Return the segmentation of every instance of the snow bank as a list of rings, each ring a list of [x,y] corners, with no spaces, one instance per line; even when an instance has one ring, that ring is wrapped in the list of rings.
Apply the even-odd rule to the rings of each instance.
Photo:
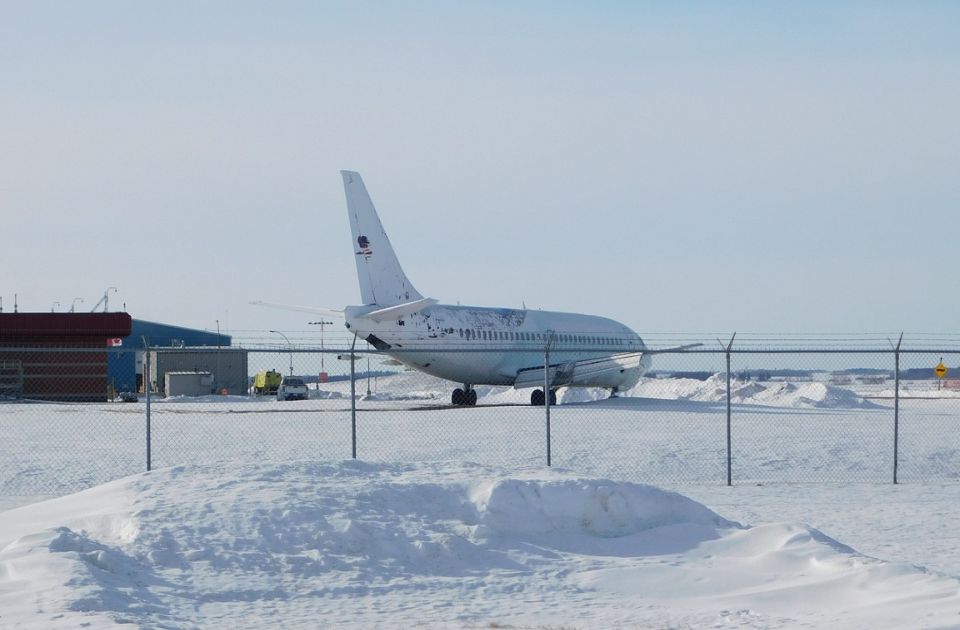
[[[904,625],[957,623],[958,582],[909,565],[887,563],[864,557],[806,525],[772,524],[747,529],[682,496],[647,486],[582,477],[556,470],[528,470],[515,473],[469,464],[395,465],[352,462],[179,467],[134,476],[67,497],[8,511],[0,519],[0,625],[30,628],[107,627],[128,622],[143,627],[456,627],[492,625],[613,627],[698,625],[899,627]]]
[[[808,408],[858,408],[872,405],[850,390],[819,382],[745,381],[734,378],[731,383],[731,401],[737,404],[752,404],[783,407]],[[645,379],[626,394],[631,396],[677,400],[686,400],[710,402],[720,402],[726,400],[726,376],[716,374],[704,381],[692,379]]]
[[[538,476],[530,479],[509,478],[482,482],[474,487],[470,500],[477,506],[481,523],[501,535],[529,537],[559,534],[569,534],[609,538],[632,535],[651,529],[679,524],[695,524],[712,528],[734,527],[738,524],[723,519],[702,505],[680,495],[647,486],[583,479],[546,480]]]

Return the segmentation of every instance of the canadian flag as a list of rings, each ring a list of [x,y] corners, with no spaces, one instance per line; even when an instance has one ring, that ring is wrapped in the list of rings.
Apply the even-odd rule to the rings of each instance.
[[[108,338],[106,342],[107,346],[122,346],[122,338]]]

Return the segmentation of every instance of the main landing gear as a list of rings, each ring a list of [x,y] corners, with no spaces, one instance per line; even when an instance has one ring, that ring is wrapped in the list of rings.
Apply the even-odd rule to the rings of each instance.
[[[469,384],[465,384],[463,389],[457,388],[452,393],[451,401],[454,406],[475,406],[477,401],[477,395],[476,390],[472,388]]]
[[[531,406],[545,406],[546,398],[542,389],[535,389],[531,394]],[[557,405],[556,390],[551,389],[549,392],[551,406]]]

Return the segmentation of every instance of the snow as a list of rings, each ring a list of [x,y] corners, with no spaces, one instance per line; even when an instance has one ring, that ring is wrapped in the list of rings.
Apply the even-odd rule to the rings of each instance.
[[[873,406],[852,391],[820,382],[803,382],[795,383],[780,381],[757,382],[733,379],[731,383],[731,402],[737,404],[751,404],[783,407],[844,409]],[[649,379],[639,384],[627,395],[662,399],[719,402],[726,400],[726,381],[724,376],[717,374],[704,381],[689,379]]]
[[[861,393],[822,382],[811,382],[759,381],[732,379],[731,398],[732,403],[800,408],[853,408],[874,406]],[[360,378],[355,389],[364,401],[429,401],[448,402],[451,384],[447,381],[419,373],[404,372],[388,377],[377,377],[378,390],[365,396],[366,379]],[[726,401],[725,375],[715,374],[706,380],[685,378],[643,379],[633,389],[617,394],[622,397],[711,402]],[[531,389],[514,389],[510,387],[477,386],[478,399],[488,404],[529,404]],[[210,395],[198,397],[180,396],[153,399],[153,404],[228,403],[239,404],[264,401],[270,398]],[[601,388],[564,388],[558,390],[558,403],[590,402],[609,398],[610,390]],[[349,399],[349,381],[339,381],[318,386],[310,384],[310,399]],[[939,392],[928,388],[912,390],[908,382],[903,387],[901,396],[918,398],[945,397],[960,398],[960,392]],[[882,390],[868,394],[877,398],[893,397],[893,391]]]
[[[751,527],[728,520],[690,498],[648,486],[582,476],[568,471],[531,468],[511,471],[465,463],[394,464],[347,461],[184,466],[135,475],[69,496],[6,511],[0,526],[0,624],[29,628],[109,627],[125,623],[161,628],[224,627],[651,627],[934,627],[960,624],[960,581],[911,564],[870,558],[805,524],[767,523]]]
[[[236,627],[731,627],[960,627],[960,483],[960,443],[952,428],[956,402],[915,382],[901,408],[901,477],[907,485],[889,484],[892,411],[882,387],[838,386],[823,382],[735,381],[735,486],[725,487],[721,450],[725,379],[649,379],[614,401],[602,390],[562,390],[554,414],[554,469],[543,466],[543,410],[524,406],[530,391],[478,387],[481,403],[508,407],[424,411],[448,401],[449,383],[410,372],[374,380],[370,397],[360,380],[359,461],[349,457],[349,383],[327,383],[306,402],[219,396],[154,400],[154,472],[143,472],[143,402],[94,405],[10,404],[0,405],[0,508],[21,505],[0,513],[0,627],[50,628],[107,627],[127,623],[150,628]],[[37,503],[15,493],[49,482],[46,493],[67,495]],[[818,474],[844,483],[788,484]],[[654,480],[680,493],[636,482]]]
[[[758,382],[732,379],[731,398],[732,403],[793,408],[818,408],[841,409],[870,407],[874,405],[852,390],[820,382],[807,382],[793,383],[781,381]],[[617,395],[627,398],[645,398],[710,402],[726,401],[726,381],[724,375],[716,374],[705,380],[684,378],[644,379],[631,389]],[[450,383],[441,379],[419,374],[401,373],[396,376],[382,379],[387,389],[375,393],[365,399],[382,401],[393,400],[435,400],[447,402],[450,395]],[[505,387],[477,386],[478,400],[487,404],[529,404],[531,390]],[[600,388],[559,388],[557,401],[561,404],[589,402],[607,399],[610,395],[609,389]],[[349,383],[340,382],[312,390],[311,396],[319,398],[340,396],[349,391]],[[364,389],[364,380],[358,383],[358,392]],[[331,386],[339,388],[331,391]]]

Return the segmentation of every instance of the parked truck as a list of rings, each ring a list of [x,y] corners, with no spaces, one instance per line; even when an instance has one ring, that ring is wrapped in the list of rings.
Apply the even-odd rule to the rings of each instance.
[[[282,374],[274,370],[260,370],[255,376],[253,386],[255,395],[275,395],[282,381]]]

